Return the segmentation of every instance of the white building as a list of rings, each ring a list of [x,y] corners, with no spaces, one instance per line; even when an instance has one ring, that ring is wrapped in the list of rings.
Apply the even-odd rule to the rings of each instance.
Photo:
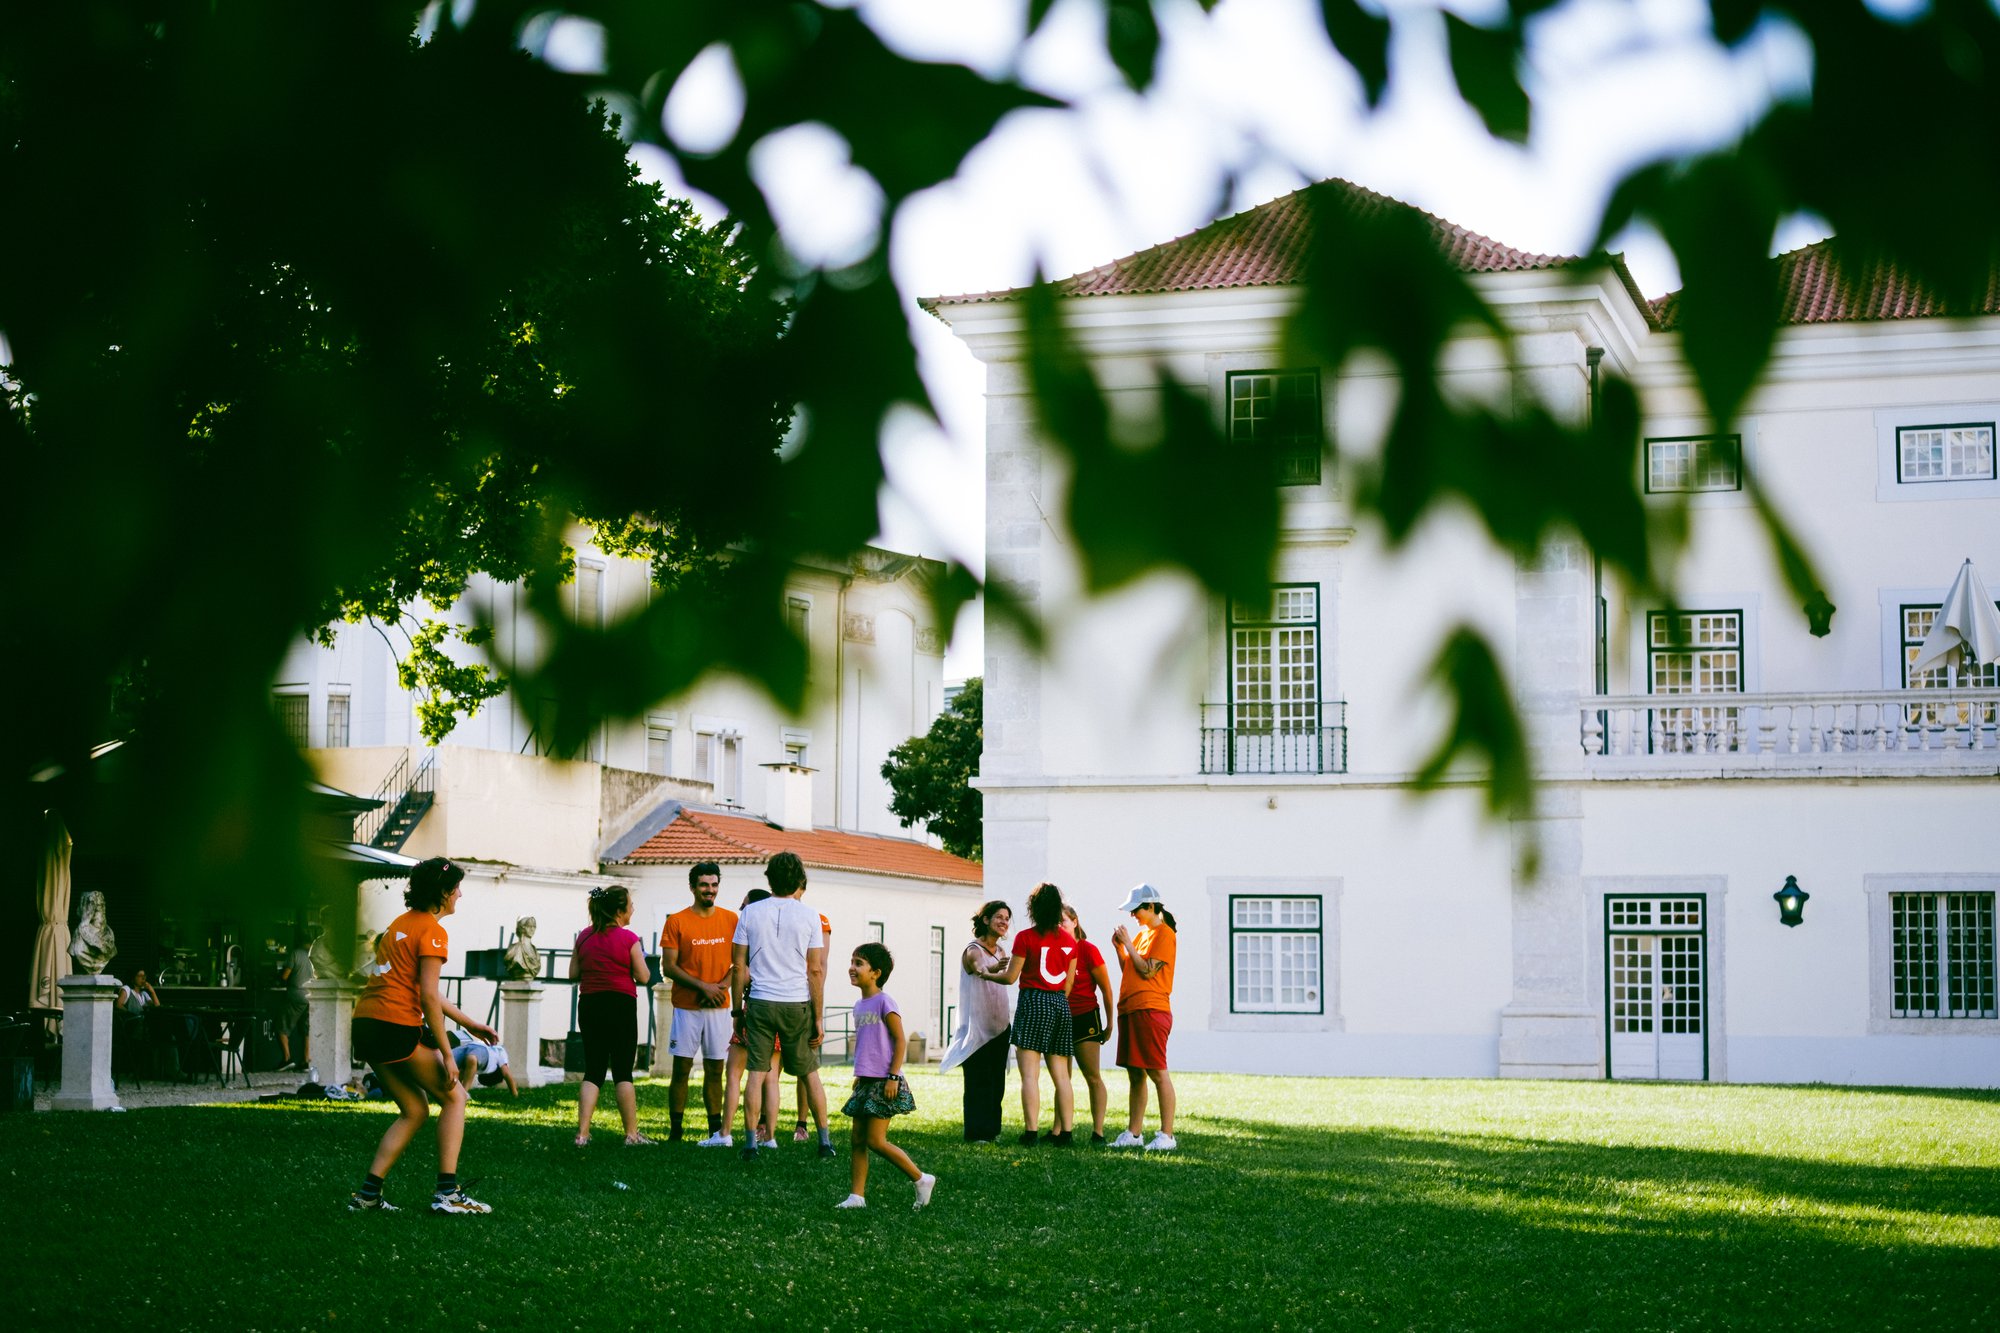
[[[544,755],[533,710],[509,693],[492,700],[433,748],[422,743],[412,695],[400,686],[390,641],[371,627],[341,626],[333,648],[296,644],[279,675],[276,704],[326,783],[383,800],[379,816],[363,819],[358,835],[414,858],[446,855],[468,865],[467,892],[451,922],[447,978],[467,974],[466,953],[504,945],[521,917],[535,917],[539,947],[560,950],[588,923],[586,892],[594,884],[623,883],[635,891],[633,927],[653,949],[664,915],[687,904],[684,864],[677,884],[641,846],[675,820],[711,819],[737,837],[725,882],[726,906],[739,901],[770,852],[749,853],[744,830],[762,829],[796,840],[813,873],[813,898],[836,922],[836,947],[851,947],[877,921],[914,982],[936,923],[960,938],[979,899],[979,869],[905,831],[891,813],[881,765],[892,747],[926,730],[943,706],[942,641],[929,597],[938,562],[870,548],[847,565],[801,565],[786,583],[787,610],[810,648],[809,701],[791,716],[748,682],[719,673],[634,720],[605,725],[577,758]],[[594,623],[609,622],[642,604],[649,587],[644,563],[608,556],[582,541],[569,609]],[[533,654],[536,627],[516,589],[481,578],[455,614],[484,606],[508,654]],[[364,884],[357,917],[364,933],[380,929],[401,910],[399,882]],[[540,1036],[559,1041],[569,1029],[568,994],[558,986],[542,1008]],[[484,1014],[497,992],[494,980],[456,982],[467,1011]],[[955,989],[934,986],[925,1013],[955,1003]],[[829,1004],[841,1004],[844,971],[834,971]]]
[[[1668,298],[1647,304],[1622,270],[1522,254],[1431,218],[1439,243],[1517,332],[1516,356],[1544,401],[1578,421],[1590,410],[1594,366],[1634,382],[1644,402],[1648,504],[1690,503],[1694,540],[1681,572],[1682,620],[1606,585],[1601,649],[1590,555],[1560,542],[1520,569],[1468,521],[1434,518],[1400,554],[1350,508],[1338,460],[1376,448],[1395,385],[1376,369],[1295,364],[1283,352],[1308,223],[1298,194],[1062,283],[1065,314],[1117,409],[1142,410],[1158,369],[1207,399],[1234,439],[1301,399],[1316,404],[1282,487],[1282,545],[1269,605],[1223,606],[1182,580],[1158,575],[1098,601],[1085,598],[1073,552],[1039,516],[1064,510],[1066,471],[1037,435],[1018,303],[1006,292],[929,303],[988,367],[988,566],[1051,626],[1052,655],[1037,659],[1003,623],[987,626],[983,776],[989,885],[1062,884],[1103,939],[1123,889],[1142,878],[1161,887],[1181,923],[1173,1058],[1183,1067],[1248,1071],[2000,1086],[1993,919],[2000,878],[2000,681],[1989,666],[1948,696],[1907,664],[1963,558],[2000,577],[2000,480],[1993,471],[2000,406],[2000,310],[1953,322],[1891,272],[1843,298],[1823,246],[1782,257],[1786,323],[1764,382],[1731,434],[1706,439]],[[1446,720],[1420,678],[1449,624],[1479,624],[1507,659],[1541,784],[1538,818],[1509,826],[1488,820],[1474,779],[1419,797],[1410,779]],[[1821,638],[1778,576],[1740,483],[1753,472],[1807,542],[1837,613]],[[1450,393],[1506,391],[1494,348],[1467,338],[1442,357]],[[1782,926],[1772,894],[1791,877],[1812,894],[1800,927]],[[1538,874],[1516,868],[1530,839],[1542,850]],[[1713,696],[1666,709],[1658,695]]]

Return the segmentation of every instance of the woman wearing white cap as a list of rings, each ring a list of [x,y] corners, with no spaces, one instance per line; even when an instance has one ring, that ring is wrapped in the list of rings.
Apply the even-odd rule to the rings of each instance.
[[[1141,1146],[1150,1151],[1172,1151],[1178,1147],[1173,1131],[1176,1106],[1174,1087],[1167,1069],[1166,1050],[1172,1024],[1170,1002],[1177,950],[1175,919],[1163,904],[1159,890],[1143,882],[1132,889],[1119,909],[1132,915],[1141,927],[1135,940],[1121,924],[1111,937],[1122,967],[1118,1001],[1118,1062],[1129,1073],[1128,1127],[1111,1145],[1116,1148]],[[1147,1106],[1149,1081],[1158,1094],[1161,1129],[1150,1143],[1141,1134]]]

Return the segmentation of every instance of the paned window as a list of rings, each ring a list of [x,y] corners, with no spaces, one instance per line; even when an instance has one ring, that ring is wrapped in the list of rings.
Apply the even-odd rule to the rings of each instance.
[[[697,733],[696,739],[694,780],[701,782],[716,783],[717,737],[712,733]]]
[[[1318,591],[1316,584],[1274,588],[1271,607],[1261,610],[1239,604],[1232,605],[1231,645],[1232,725],[1237,731],[1304,731],[1318,728],[1320,713]]]
[[[345,693],[329,693],[325,726],[325,745],[330,748],[342,748],[350,746],[350,696]]]
[[[1918,672],[1914,667],[1922,645],[1934,626],[1940,606],[1903,604],[1899,609],[1903,682],[1905,689],[2000,689],[2000,663],[1937,665]],[[2000,711],[1989,705],[1945,704],[1909,708],[1910,722],[1925,726],[1965,726],[1976,722],[1990,727],[2000,721]]]
[[[302,749],[310,747],[309,723],[310,697],[303,692],[280,692],[273,695],[273,702],[281,724],[288,739],[297,747]]]
[[[884,922],[878,921],[868,921],[867,926],[868,937],[877,943],[886,944],[886,927]]]
[[[1663,695],[1696,695],[1742,693],[1744,686],[1742,616],[1738,611],[1692,611],[1648,614],[1648,693]],[[1739,710],[1733,706],[1707,705],[1653,710],[1651,743],[1658,753],[1716,753],[1735,749],[1739,741]]]
[[[929,954],[931,994],[934,1000],[933,1013],[936,1023],[933,1033],[934,1042],[948,1039],[950,1029],[947,1019],[947,1009],[945,984],[946,931],[944,927],[932,925],[929,929]]]
[[[1234,373],[1227,377],[1230,442],[1256,445],[1272,458],[1278,485],[1319,485],[1324,438],[1318,370],[1298,371],[1266,371]]]
[[[1898,893],[1889,895],[1893,989],[1892,1016],[1899,1018],[1999,1018],[1996,1001],[1995,893],[1945,893]]]
[[[1322,956],[1322,900],[1317,896],[1271,896],[1231,896],[1230,903],[1231,1011],[1238,1013],[1323,1013]]]
[[[743,766],[741,737],[733,734],[720,737],[721,754],[720,765],[721,787],[719,794],[724,803],[741,804],[743,800]]]
[[[1646,489],[1650,494],[1736,491],[1741,489],[1741,436],[1737,434],[1647,438],[1646,443],[1647,472]]]
[[[1898,480],[1905,484],[1967,480],[1994,480],[1996,475],[1994,422],[1906,426],[1897,428]]]

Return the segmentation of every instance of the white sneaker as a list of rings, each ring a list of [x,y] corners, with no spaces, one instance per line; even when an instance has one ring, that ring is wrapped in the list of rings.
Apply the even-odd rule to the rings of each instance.
[[[1146,1151],[1159,1151],[1164,1152],[1176,1150],[1178,1146],[1176,1137],[1159,1131],[1152,1140],[1144,1146]]]
[[[1109,1146],[1116,1148],[1143,1147],[1145,1143],[1143,1138],[1127,1130],[1121,1133]]]
[[[774,1137],[769,1139],[760,1139],[756,1146],[762,1151],[776,1151],[779,1147],[778,1140]]]
[[[867,1204],[864,1197],[856,1194],[851,1194],[834,1206],[838,1209],[854,1209],[865,1208]]]
[[[913,1208],[919,1210],[925,1207],[931,1199],[937,1180],[933,1174],[923,1173],[915,1183],[915,1198]]]
[[[697,1146],[702,1148],[719,1147],[733,1147],[733,1138],[731,1134],[725,1131],[719,1131],[699,1141]]]

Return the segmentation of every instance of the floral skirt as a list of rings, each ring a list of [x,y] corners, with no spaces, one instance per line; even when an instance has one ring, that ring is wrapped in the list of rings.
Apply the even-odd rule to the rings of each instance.
[[[906,1079],[898,1078],[898,1093],[892,1098],[883,1096],[887,1078],[856,1078],[852,1093],[842,1107],[842,1113],[851,1117],[865,1116],[880,1119],[911,1113],[917,1108]]]

